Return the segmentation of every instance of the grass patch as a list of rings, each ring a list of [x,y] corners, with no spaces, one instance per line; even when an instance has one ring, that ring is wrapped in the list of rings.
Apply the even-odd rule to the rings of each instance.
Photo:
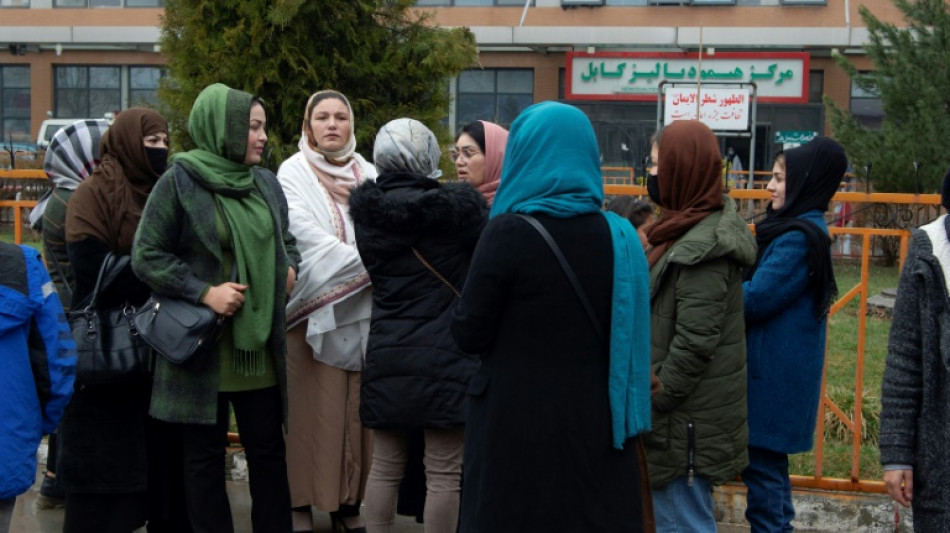
[[[871,316],[859,318],[865,323],[865,355],[862,384],[862,441],[859,464],[859,478],[867,480],[876,480],[882,477],[877,440],[879,429],[881,384],[885,363],[890,320]],[[856,298],[829,319],[828,343],[826,366],[826,386],[828,396],[847,414],[853,416],[855,399],[859,319],[857,313],[860,299]],[[825,443],[822,473],[823,477],[850,478],[852,437],[845,426],[826,409],[825,428]],[[896,266],[870,266],[868,297],[879,294],[883,289],[897,287],[899,272]],[[845,293],[860,282],[860,264],[839,263],[834,266],[840,294]],[[790,470],[792,474],[813,475],[815,456],[813,451],[790,456]]]
[[[22,232],[22,244],[30,246],[38,250],[41,250],[41,234],[24,225]],[[12,224],[0,224],[0,242],[14,243],[14,229]]]

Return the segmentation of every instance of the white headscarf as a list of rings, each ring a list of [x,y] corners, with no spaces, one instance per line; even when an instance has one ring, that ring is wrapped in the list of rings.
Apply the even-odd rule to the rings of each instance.
[[[303,123],[301,144],[306,144],[322,155],[328,160],[339,165],[345,163],[353,156],[356,147],[355,126],[355,119],[352,107],[344,94],[334,90],[323,90],[315,93],[309,98],[305,109],[305,114]],[[317,146],[315,139],[311,143],[309,139],[310,133],[310,117],[315,100],[332,99],[339,99],[347,106],[349,113],[350,133],[349,137],[343,147],[337,151],[329,151]]]
[[[382,127],[376,137],[374,147],[374,163],[380,173],[393,172],[406,172],[423,175],[436,180],[442,175],[439,165],[441,153],[436,137],[425,125],[415,119],[401,118],[391,121]]]

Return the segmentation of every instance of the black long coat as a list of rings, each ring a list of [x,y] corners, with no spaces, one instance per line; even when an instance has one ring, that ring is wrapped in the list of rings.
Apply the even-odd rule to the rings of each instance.
[[[378,429],[452,428],[464,425],[464,403],[467,386],[478,365],[477,357],[461,353],[450,334],[449,326],[458,298],[451,288],[415,256],[413,248],[450,284],[459,289],[463,284],[473,250],[487,218],[487,206],[481,194],[465,183],[443,184],[421,175],[389,173],[367,182],[351,193],[350,214],[354,223],[357,247],[373,284],[373,308],[365,363],[362,373],[360,412],[362,423],[367,427]]]
[[[599,338],[556,258],[535,229],[515,215],[500,215],[488,224],[478,245],[451,330],[461,349],[484,353],[481,367],[469,390],[469,412],[466,434],[460,533],[549,532],[644,532],[644,505],[650,505],[638,439],[628,440],[623,451],[613,448],[608,391],[609,354],[607,340]],[[550,232],[577,275],[603,330],[609,331],[611,313],[613,253],[609,228],[600,213],[565,219],[536,216]]]
[[[89,493],[125,493],[146,491],[147,465],[146,461],[148,408],[152,380],[145,379],[128,383],[88,386],[77,383],[75,392],[59,427],[60,456],[57,471],[58,480],[70,491]],[[78,306],[93,289],[101,262],[109,251],[108,244],[91,237],[68,245],[69,257],[77,280],[73,303]],[[107,289],[101,293],[98,304],[101,309],[119,307],[126,303],[136,306],[141,305],[149,296],[148,287],[134,276],[130,267],[126,267]]]

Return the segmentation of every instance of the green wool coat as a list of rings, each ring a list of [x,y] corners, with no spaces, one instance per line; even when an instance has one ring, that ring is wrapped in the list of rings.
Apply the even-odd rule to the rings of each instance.
[[[217,232],[213,195],[194,180],[181,164],[174,164],[159,180],[149,196],[133,245],[132,266],[135,274],[155,291],[198,303],[208,287],[228,280],[222,272],[223,255]],[[214,357],[213,363],[200,370],[183,369],[158,357],[154,376],[150,412],[153,417],[169,422],[203,424],[213,424],[216,419],[220,358]],[[278,382],[284,402],[284,421],[287,408],[286,348],[286,322],[285,318],[286,282],[288,267],[296,269],[300,259],[295,240],[288,230],[287,202],[276,177],[269,171],[255,166],[255,183],[271,210],[276,242],[284,244],[276,247],[276,260],[275,308],[268,346],[275,359]]]
[[[717,485],[735,478],[748,463],[747,449],[748,433],[746,418],[746,353],[741,268],[753,265],[756,255],[756,241],[730,198],[726,198],[723,209],[706,217],[673,244],[651,270],[651,361],[653,370],[662,382],[662,390],[652,398],[652,431],[645,436],[651,484],[655,488],[663,488],[677,477],[687,475],[690,447],[694,452],[694,474],[704,476]]]

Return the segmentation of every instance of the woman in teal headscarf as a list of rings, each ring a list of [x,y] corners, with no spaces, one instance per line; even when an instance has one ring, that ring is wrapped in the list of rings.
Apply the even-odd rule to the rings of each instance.
[[[603,197],[598,145],[590,122],[582,112],[569,105],[547,102],[529,107],[515,120],[510,131],[500,185],[491,210],[491,220],[479,241],[451,330],[461,349],[482,355],[482,366],[469,387],[461,532],[526,531],[651,532],[652,507],[638,434],[650,429],[648,268],[637,234],[629,222],[615,214],[601,212]],[[580,296],[541,234],[520,215],[530,214],[549,232],[579,281]],[[523,505],[525,495],[530,495],[532,505]]]
[[[172,164],[156,185],[142,215],[133,250],[133,269],[154,291],[206,305],[229,319],[215,347],[205,360],[186,366],[175,366],[160,358],[156,364],[150,412],[153,417],[182,425],[187,505],[190,519],[195,530],[233,532],[222,470],[229,406],[233,407],[251,470],[252,520],[254,532],[290,531],[290,503],[282,428],[286,415],[286,361],[284,301],[294,282],[299,255],[288,229],[286,201],[274,174],[258,166],[266,141],[266,117],[261,101],[246,93],[217,83],[202,90],[189,116],[189,133],[198,148],[172,157]]]

